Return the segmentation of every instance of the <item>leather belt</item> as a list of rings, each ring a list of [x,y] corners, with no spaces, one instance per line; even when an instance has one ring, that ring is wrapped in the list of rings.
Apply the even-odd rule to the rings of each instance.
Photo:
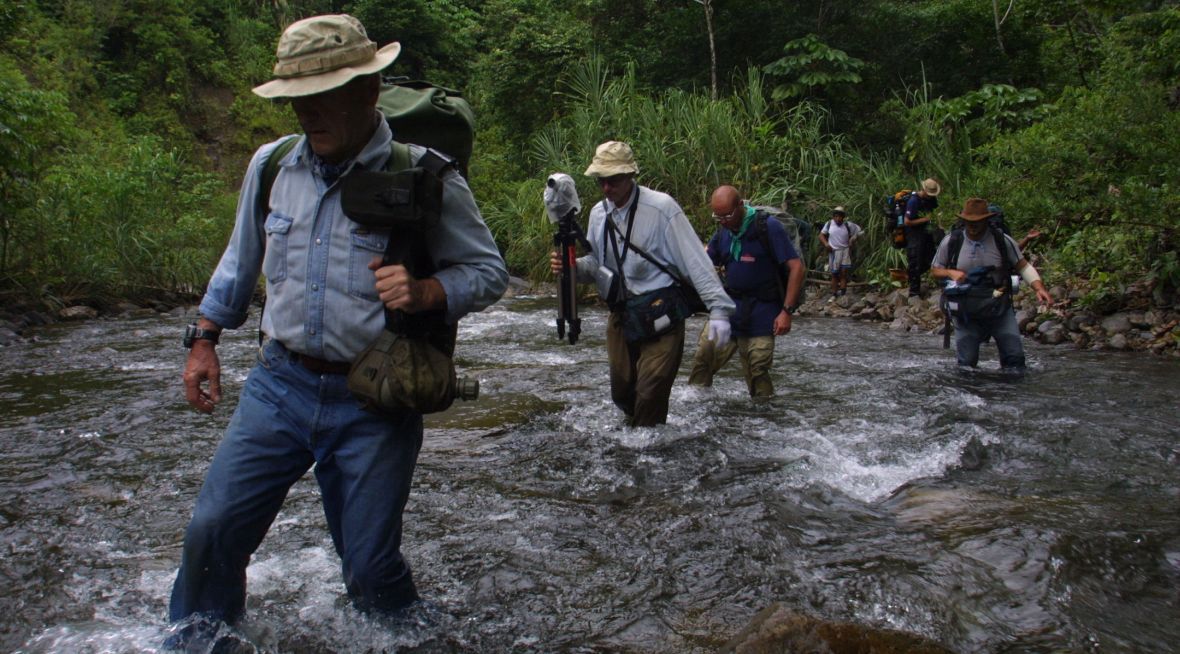
[[[321,359],[298,353],[293,353],[295,358],[299,364],[311,371],[318,374],[347,374],[351,367],[351,362],[334,362]]]

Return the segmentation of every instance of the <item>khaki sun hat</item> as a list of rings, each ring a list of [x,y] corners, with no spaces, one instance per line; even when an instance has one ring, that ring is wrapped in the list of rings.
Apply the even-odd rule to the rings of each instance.
[[[377,44],[369,39],[363,26],[356,18],[346,14],[316,16],[300,20],[290,25],[281,36],[276,53],[277,59],[273,71],[276,79],[253,88],[254,93],[265,98],[296,97],[316,94],[340,87],[356,77],[377,72],[391,64],[400,53],[400,43],[393,42],[378,50]]]
[[[591,164],[584,173],[585,176],[598,177],[609,177],[614,175],[630,173],[635,174],[639,172],[632,149],[627,143],[616,141],[608,141],[598,146]]]
[[[932,178],[928,178],[922,181],[921,186],[922,190],[929,196],[936,196],[940,194],[941,190],[940,184]]]
[[[969,198],[965,203],[962,211],[958,215],[966,221],[971,222],[975,222],[983,220],[996,214],[988,209],[988,203],[985,199],[979,198]]]
[[[847,215],[844,207],[842,206],[836,206],[832,211],[833,214]]]

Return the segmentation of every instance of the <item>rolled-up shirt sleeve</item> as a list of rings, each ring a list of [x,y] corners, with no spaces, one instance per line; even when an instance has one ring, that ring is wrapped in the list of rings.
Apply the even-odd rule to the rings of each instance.
[[[428,246],[437,271],[433,276],[442,284],[447,296],[447,322],[454,323],[468,313],[481,311],[501,298],[507,286],[508,272],[491,233],[481,215],[466,181],[458,173],[451,171],[444,179],[442,219],[437,227],[428,233]]]
[[[276,146],[277,142],[259,148],[248,166],[239,196],[234,229],[225,250],[209,282],[199,307],[199,314],[223,328],[233,329],[245,323],[250,303],[259,279],[265,247],[265,236],[263,222],[257,215],[257,196],[260,190],[263,163]]]
[[[665,237],[671,248],[679,269],[688,277],[701,299],[710,311],[710,319],[727,319],[734,312],[736,307],[734,302],[725,291],[715,271],[711,260],[691,224],[682,211],[676,211],[667,222]]]

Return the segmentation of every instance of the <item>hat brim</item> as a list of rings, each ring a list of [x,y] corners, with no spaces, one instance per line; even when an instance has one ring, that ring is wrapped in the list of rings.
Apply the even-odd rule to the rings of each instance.
[[[265,98],[301,97],[329,91],[344,85],[356,77],[378,72],[389,66],[400,54],[400,43],[393,42],[378,50],[371,60],[362,65],[345,67],[320,74],[299,77],[275,79],[253,88],[255,94]]]
[[[590,177],[608,177],[620,174],[637,174],[638,170],[635,166],[626,164],[592,164],[585,170],[584,175]]]
[[[961,212],[957,215],[964,220],[970,222],[979,222],[995,215],[994,211],[983,214],[969,214]]]

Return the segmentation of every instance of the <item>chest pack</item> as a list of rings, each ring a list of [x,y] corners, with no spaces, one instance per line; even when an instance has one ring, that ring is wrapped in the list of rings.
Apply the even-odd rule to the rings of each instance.
[[[446,410],[455,399],[476,399],[479,383],[456,376],[453,361],[458,325],[446,323],[444,310],[409,313],[384,309],[386,328],[353,362],[348,378],[349,388],[366,409],[379,413],[406,411],[430,413]],[[429,150],[415,163],[407,143],[395,140],[383,171],[353,170],[340,179],[341,206],[346,216],[360,225],[390,234],[383,256],[383,265],[402,264],[413,277],[421,279],[438,272],[428,250],[426,235],[442,218],[443,176],[453,169],[463,172],[467,163]],[[428,85],[417,88],[394,85],[383,86],[379,107],[396,135],[419,134],[420,145],[445,147],[470,158],[474,123],[470,108],[455,92]],[[279,163],[300,140],[294,135],[278,145],[263,166],[256,216],[269,214],[270,194],[279,171]]]
[[[943,291],[942,298],[943,307],[948,316],[954,316],[963,320],[991,320],[999,317],[1010,311],[1014,288],[1011,279],[1016,263],[1012,259],[1004,233],[989,226],[988,231],[992,236],[1001,257],[1001,266],[978,266],[968,271],[967,278],[963,284],[948,283]],[[956,227],[950,234],[947,246],[947,269],[958,268],[958,261],[965,238],[965,229]]]

